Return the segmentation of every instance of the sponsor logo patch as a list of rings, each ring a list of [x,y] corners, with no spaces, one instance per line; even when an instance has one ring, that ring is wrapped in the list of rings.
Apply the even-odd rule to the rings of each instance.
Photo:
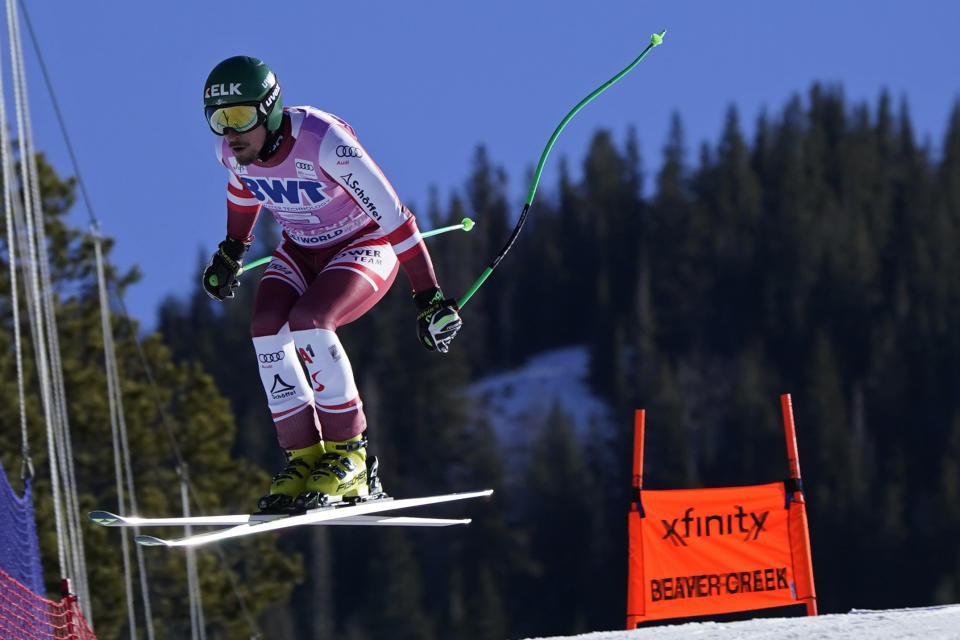
[[[298,177],[303,178],[310,178],[316,181],[317,176],[314,163],[310,161],[298,158],[295,161],[295,166]]]
[[[375,203],[373,202],[360,184],[358,180],[353,177],[353,172],[340,177],[347,189],[352,191],[358,203],[377,221],[381,220],[381,215],[378,210]]]
[[[278,178],[245,178],[240,179],[243,183],[259,201],[271,204],[303,204],[316,205],[328,199],[322,192],[323,185],[319,181]]]
[[[732,512],[723,514],[693,515],[695,508],[691,507],[685,510],[683,518],[675,518],[671,521],[664,519],[660,520],[664,530],[663,539],[671,540],[675,546],[687,546],[687,539],[694,537],[722,536],[726,535],[739,536],[745,541],[758,540],[770,511],[765,511],[761,513],[747,512],[740,506],[736,506]]]
[[[240,88],[242,83],[222,83],[210,85],[205,89],[204,98],[208,98],[221,96],[242,95]]]
[[[296,394],[296,388],[281,379],[279,374],[275,374],[272,387],[270,393],[273,400],[278,400],[293,396]]]
[[[340,158],[363,158],[363,153],[360,148],[346,145],[339,145],[336,149],[336,156]]]
[[[314,235],[296,234],[289,231],[286,233],[297,243],[303,245],[317,244],[326,242],[335,238],[343,234],[345,230],[341,229],[337,229],[329,233]]]

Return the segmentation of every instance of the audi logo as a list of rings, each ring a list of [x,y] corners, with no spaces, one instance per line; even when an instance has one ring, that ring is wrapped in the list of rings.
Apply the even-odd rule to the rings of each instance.
[[[308,162],[298,160],[295,164],[296,168],[309,171],[313,171],[314,169],[313,164]]]
[[[359,158],[363,157],[362,150],[356,147],[349,146],[343,145],[339,145],[336,149],[336,153],[337,157],[348,157]]]
[[[279,362],[283,360],[286,354],[282,351],[272,353],[258,354],[258,358],[259,362],[264,364],[271,363]]]

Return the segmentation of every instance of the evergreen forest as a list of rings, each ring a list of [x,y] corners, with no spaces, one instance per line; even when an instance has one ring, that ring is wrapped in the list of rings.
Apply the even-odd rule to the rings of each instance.
[[[386,490],[401,497],[493,487],[493,500],[433,507],[428,515],[474,518],[470,526],[444,530],[312,526],[198,550],[208,638],[315,638],[425,640],[498,640],[623,628],[625,610],[627,538],[634,408],[647,410],[645,488],[670,489],[772,482],[787,477],[779,395],[793,395],[820,613],[960,602],[960,252],[960,102],[953,109],[942,140],[917,139],[906,100],[850,104],[839,86],[816,85],[747,125],[732,106],[716,141],[688,142],[677,114],[665,142],[631,129],[623,140],[598,130],[581,158],[553,162],[517,244],[463,310],[464,327],[446,356],[425,351],[415,340],[415,310],[403,272],[382,302],[364,317],[340,330],[367,411],[371,449],[381,459]],[[257,280],[249,273],[234,299],[218,305],[200,289],[161,302],[155,333],[140,337],[138,325],[118,312],[113,321],[141,511],[179,513],[174,441],[190,466],[195,514],[249,511],[282,461],[256,369],[248,326]],[[77,187],[41,162],[65,371],[83,510],[116,503],[91,239],[63,222]],[[527,425],[532,445],[518,457],[497,439],[497,419],[468,394],[472,381],[522,365],[539,352],[570,345],[587,346],[590,388],[610,406],[612,419],[583,433],[559,407]],[[428,241],[441,284],[450,296],[464,292],[508,238],[521,207],[512,196],[525,177],[507,175],[480,145],[460,191],[411,205],[423,230],[474,219],[477,228]],[[90,527],[84,534],[98,638],[127,638],[124,588],[117,530]],[[148,550],[147,559],[159,637],[189,637],[184,556],[174,550]],[[41,410],[35,397],[28,406],[39,528],[51,595],[59,590]],[[12,482],[21,463],[15,363],[0,359],[0,452]],[[13,348],[6,254],[0,280],[0,348]],[[251,256],[268,254],[279,239],[277,227],[263,215]],[[111,284],[120,295],[138,276],[110,270]],[[197,256],[197,274],[210,256]]]

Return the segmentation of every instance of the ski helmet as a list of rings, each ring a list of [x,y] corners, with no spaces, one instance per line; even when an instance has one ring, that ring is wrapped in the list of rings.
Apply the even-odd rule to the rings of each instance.
[[[246,56],[234,56],[217,64],[206,79],[204,91],[204,113],[209,126],[217,135],[223,135],[228,127],[240,132],[248,131],[265,122],[269,132],[279,129],[282,118],[282,99],[280,85],[271,69],[261,60]]]

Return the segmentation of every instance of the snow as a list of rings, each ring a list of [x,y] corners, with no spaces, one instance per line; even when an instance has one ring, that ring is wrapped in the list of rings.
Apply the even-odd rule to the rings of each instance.
[[[581,640],[808,640],[829,639],[910,640],[960,640],[960,603],[942,606],[888,610],[871,610],[855,609],[845,614],[830,614],[811,617],[767,618],[724,623],[696,622],[619,631],[606,631],[566,637]],[[577,433],[585,434],[591,425],[609,423],[609,412],[604,403],[590,392],[586,383],[588,368],[588,354],[585,347],[575,346],[551,351],[532,358],[523,367],[484,378],[471,386],[471,396],[486,413],[503,443],[521,448],[527,447],[534,432],[530,425],[539,425],[553,407],[558,406],[573,419]]]
[[[604,424],[609,422],[609,412],[605,404],[589,391],[586,379],[588,373],[589,355],[584,346],[573,346],[545,352],[530,359],[523,367],[484,378],[472,385],[470,393],[489,417],[502,443],[512,446],[526,446],[534,430],[529,426],[539,424],[556,405],[573,419],[577,433],[585,434],[592,424]]]
[[[846,614],[833,614],[809,617],[779,618],[768,618],[725,623],[699,622],[660,626],[633,630],[589,633],[575,637],[581,640],[790,640],[850,639],[879,640],[953,640],[960,639],[960,604],[933,607],[887,610],[853,610]]]

